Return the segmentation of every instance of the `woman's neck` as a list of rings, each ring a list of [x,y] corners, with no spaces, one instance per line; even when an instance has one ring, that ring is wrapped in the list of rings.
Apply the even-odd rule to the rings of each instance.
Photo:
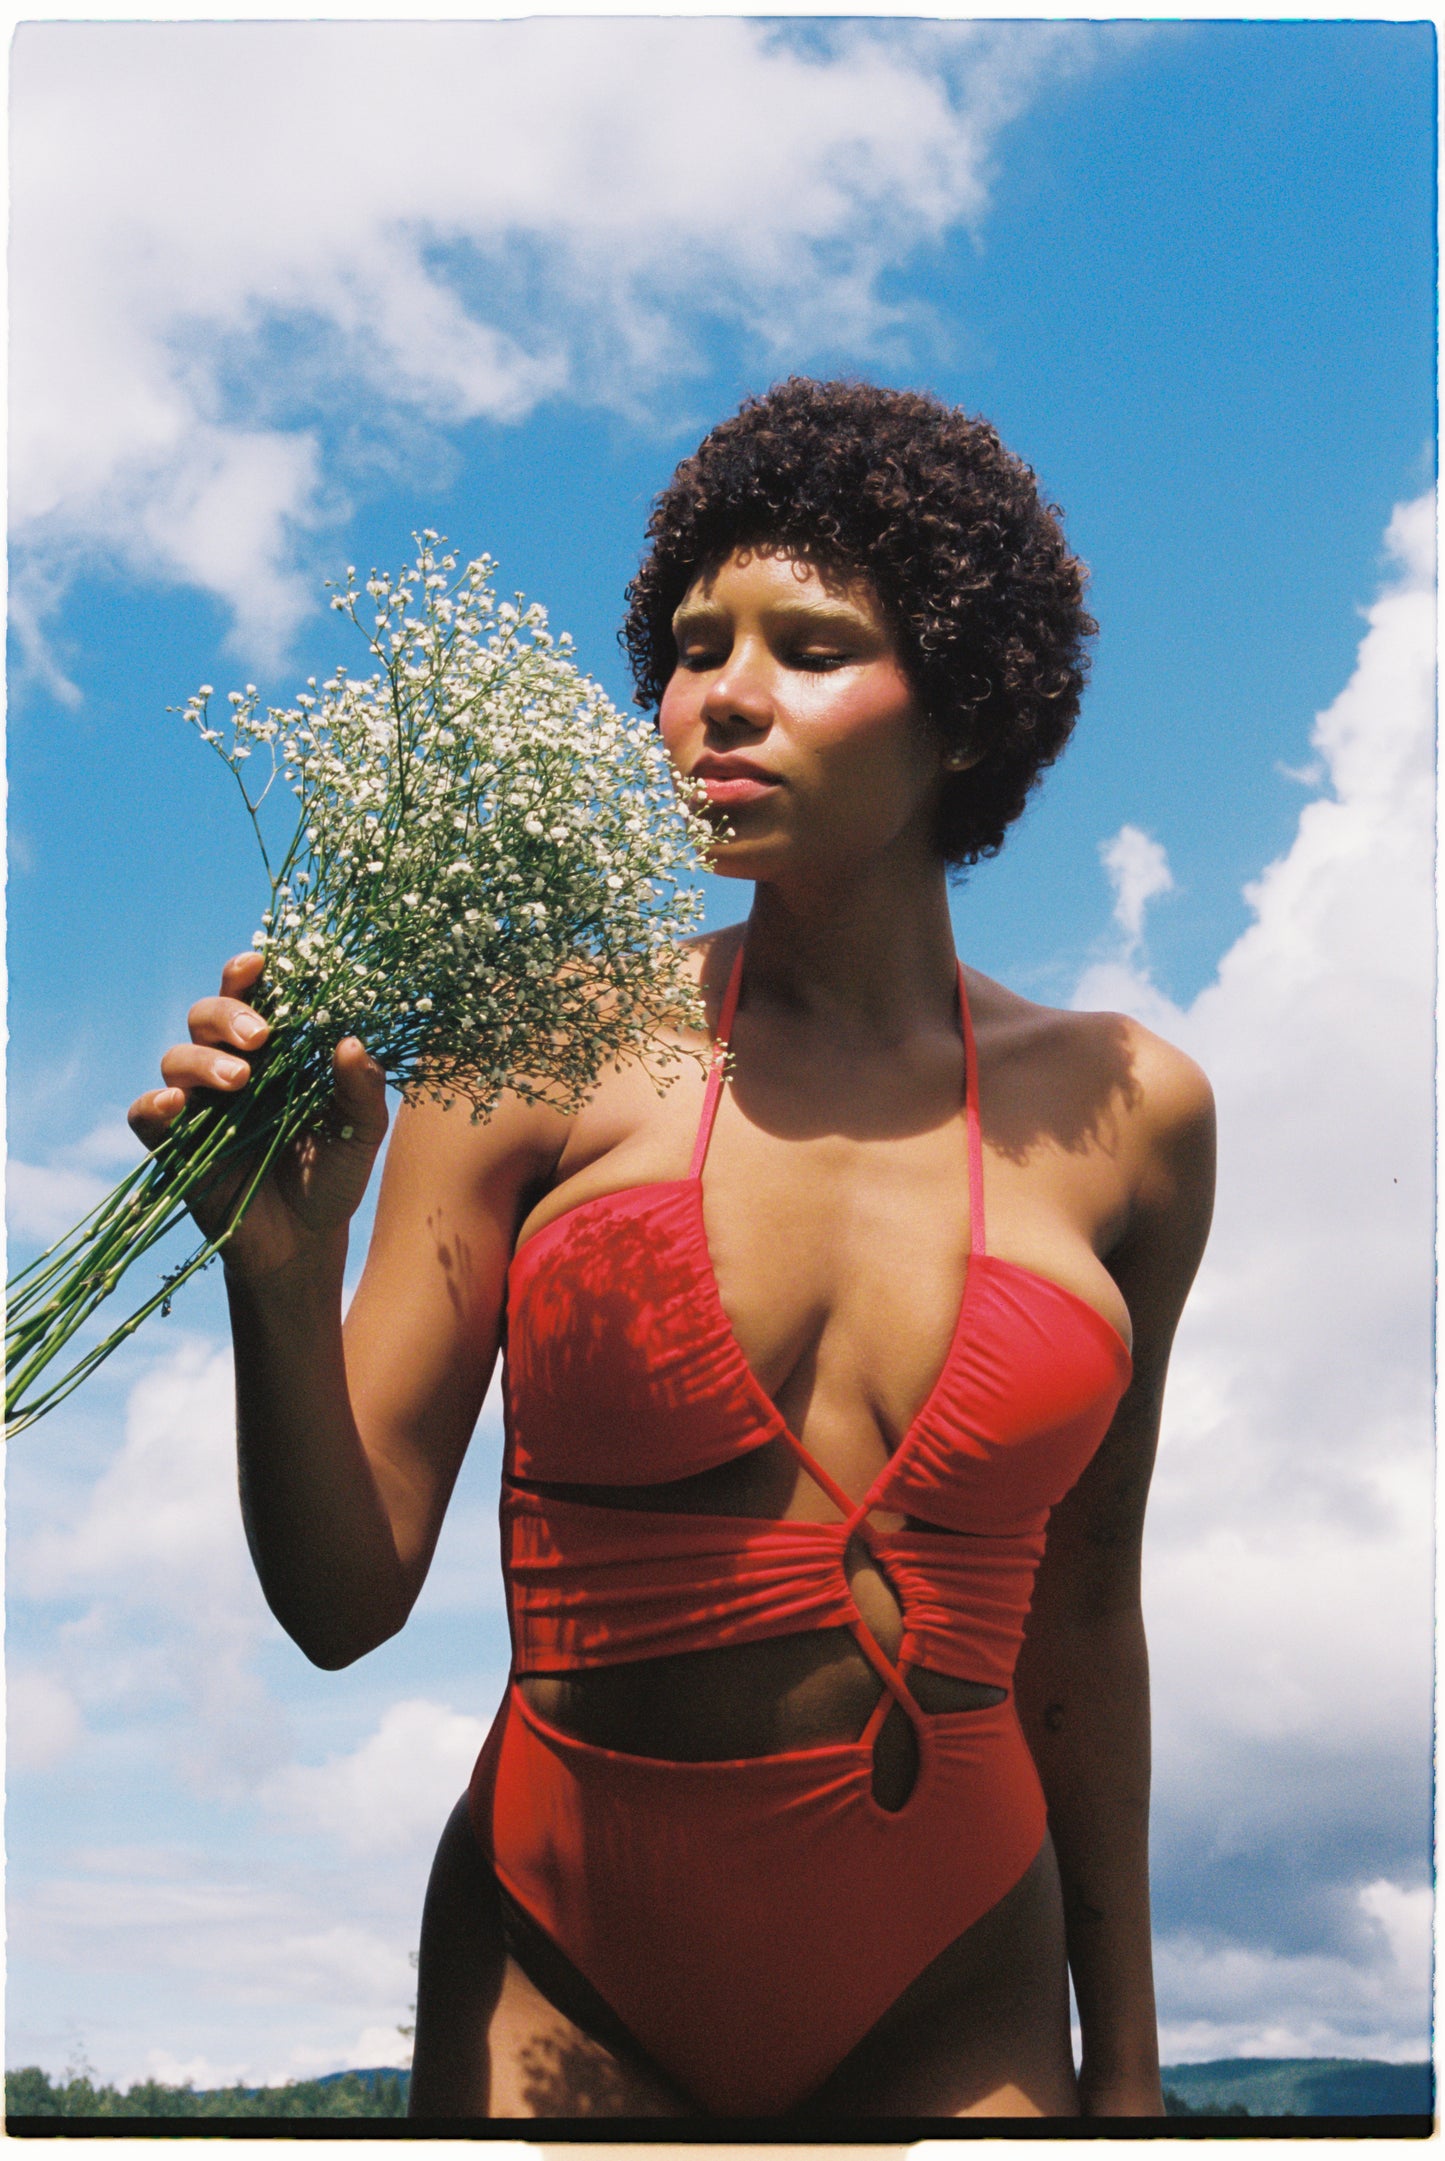
[[[957,969],[944,869],[938,863],[927,877],[898,882],[859,877],[819,897],[759,882],[746,926],[748,997],[786,1008],[799,1020],[815,1019],[890,1042],[936,1020],[952,1026]]]

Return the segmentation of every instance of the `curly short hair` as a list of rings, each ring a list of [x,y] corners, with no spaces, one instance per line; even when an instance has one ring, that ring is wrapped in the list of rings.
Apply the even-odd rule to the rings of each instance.
[[[671,618],[688,589],[740,547],[780,547],[825,569],[868,577],[890,625],[905,671],[946,747],[976,754],[977,762],[944,783],[936,839],[942,857],[957,868],[997,853],[1042,772],[1059,756],[1072,731],[1089,665],[1085,642],[1098,628],[1083,606],[1085,568],[1067,549],[1056,508],[1041,501],[1034,472],[1003,446],[993,427],[930,396],[855,382],[824,382],[794,377],[745,402],[738,413],[713,429],[656,500],[648,526],[649,549],[627,591],[628,611],[621,633],[642,707],[656,708],[677,661]]]

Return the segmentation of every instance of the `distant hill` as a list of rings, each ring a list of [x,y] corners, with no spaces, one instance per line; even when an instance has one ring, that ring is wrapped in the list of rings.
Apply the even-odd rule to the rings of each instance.
[[[1301,2059],[1235,2059],[1166,2067],[1162,2074],[1169,2113],[1328,2116],[1363,2116],[1434,2113],[1433,2071],[1430,2062],[1396,2064],[1364,2059],[1305,2058]]]
[[[6,2117],[21,2120],[55,2116],[124,2118],[132,2122],[179,2117],[249,2119],[299,2117],[404,2117],[409,2073],[387,2069],[342,2072],[281,2087],[201,2090],[145,2082],[123,2091],[76,2076],[54,2082],[36,2066],[5,2073]],[[1430,2115],[1433,2111],[1433,2077],[1430,2063],[1392,2064],[1370,2060],[1318,2059],[1237,2059],[1166,2067],[1163,2076],[1168,2113],[1178,2115],[1367,2117],[1381,2115]]]

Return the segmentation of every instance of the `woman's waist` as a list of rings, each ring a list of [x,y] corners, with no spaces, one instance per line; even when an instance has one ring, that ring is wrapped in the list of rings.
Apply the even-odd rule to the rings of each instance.
[[[504,1563],[518,1672],[559,1674],[738,1649],[777,1638],[851,1630],[861,1621],[890,1656],[993,1687],[1008,1686],[1023,1634],[1038,1554],[1037,1538],[973,1537],[908,1527],[877,1531],[868,1526],[639,1513],[613,1507],[584,1506],[509,1487],[504,1502]]]
[[[564,1672],[518,1672],[517,1686],[533,1712],[575,1740],[632,1754],[686,1762],[720,1761],[858,1741],[873,1716],[884,1686],[845,1626],[718,1648]],[[909,1662],[901,1670],[922,1716],[996,1706],[1004,1692],[998,1685],[962,1679]]]

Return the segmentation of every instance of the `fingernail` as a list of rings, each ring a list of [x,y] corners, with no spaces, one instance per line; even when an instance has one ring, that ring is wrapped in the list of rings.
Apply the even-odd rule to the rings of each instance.
[[[222,1057],[218,1062],[217,1069],[219,1077],[229,1081],[241,1079],[250,1070],[244,1061],[226,1057]]]
[[[234,1033],[244,1043],[256,1042],[266,1031],[267,1024],[258,1017],[248,1014],[237,1016],[233,1024]]]

